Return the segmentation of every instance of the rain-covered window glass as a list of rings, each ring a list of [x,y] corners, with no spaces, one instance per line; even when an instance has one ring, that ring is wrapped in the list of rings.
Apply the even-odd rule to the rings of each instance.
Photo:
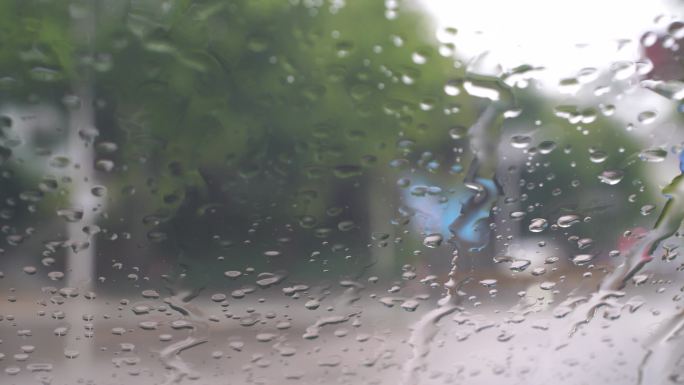
[[[684,257],[679,257],[684,216],[684,7],[679,1],[391,0],[3,0],[0,9],[0,385],[324,384],[415,385],[442,384],[684,384]]]

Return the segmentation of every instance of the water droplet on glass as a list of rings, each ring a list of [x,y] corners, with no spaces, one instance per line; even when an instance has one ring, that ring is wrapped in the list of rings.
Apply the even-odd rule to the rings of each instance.
[[[646,204],[640,208],[640,211],[641,215],[647,216],[647,215],[651,214],[656,207],[655,205],[651,204]]]
[[[447,95],[452,96],[456,96],[460,94],[460,89],[462,82],[458,80],[450,80],[445,84],[444,89],[444,91]]]
[[[652,149],[643,150],[639,155],[639,157],[642,161],[654,163],[661,162],[665,160],[667,156],[667,150],[660,148],[656,148]]]
[[[521,260],[516,260],[512,262],[510,266],[510,270],[518,272],[524,271],[531,263],[531,261],[527,260],[519,259]]]
[[[529,147],[531,143],[532,139],[530,136],[524,135],[515,135],[511,137],[511,146],[515,148],[522,149]]]
[[[648,124],[653,123],[656,119],[658,114],[654,111],[644,111],[640,113],[639,113],[637,117],[638,122],[642,124]]]
[[[436,248],[440,246],[443,240],[443,238],[441,234],[435,233],[436,234],[431,234],[425,237],[423,241],[423,244],[427,247],[432,248]]]
[[[536,219],[532,219],[530,223],[528,228],[530,232],[537,233],[539,233],[543,231],[548,227],[548,223],[546,219],[542,218],[534,218]]]
[[[595,258],[595,255],[589,254],[579,254],[581,255],[577,255],[572,258],[572,262],[576,265],[583,265],[591,261]]]
[[[624,176],[624,172],[621,170],[604,170],[598,177],[601,182],[610,185],[616,185],[622,180]]]
[[[684,100],[684,82],[674,80],[668,81],[649,80],[645,80],[641,82],[641,86],[651,90],[660,95],[672,100],[679,101]]]
[[[80,221],[83,217],[84,213],[83,209],[77,208],[66,208],[57,210],[57,215],[59,216],[68,222],[76,222]]]
[[[608,154],[603,151],[595,151],[590,154],[590,161],[593,163],[602,163],[608,158]]]
[[[450,127],[449,133],[450,137],[455,140],[466,138],[467,134],[467,128],[462,126],[456,126],[451,128]]]
[[[557,221],[557,225],[562,228],[568,228],[576,224],[581,222],[581,217],[577,215],[573,214],[569,214],[571,215],[564,215],[558,218]]]

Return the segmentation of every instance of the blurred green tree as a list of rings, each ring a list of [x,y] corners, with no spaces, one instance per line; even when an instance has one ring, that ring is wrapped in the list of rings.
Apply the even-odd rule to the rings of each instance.
[[[403,8],[391,18],[383,2],[361,1],[348,2],[251,0],[163,1],[156,0],[84,1],[21,0],[0,2],[0,31],[5,37],[0,47],[0,100],[4,103],[52,104],[67,114],[91,105],[94,132],[79,131],[86,147],[94,149],[92,179],[99,178],[110,190],[108,218],[96,220],[113,228],[124,215],[132,229],[143,225],[149,240],[168,252],[179,250],[188,260],[212,260],[226,248],[252,242],[267,248],[285,247],[288,225],[311,229],[311,246],[342,229],[334,210],[346,210],[357,226],[370,232],[339,237],[370,236],[371,191],[397,196],[395,179],[414,169],[437,176],[445,190],[462,183],[471,157],[468,136],[453,137],[454,132],[471,126],[491,102],[463,92],[466,66],[454,59],[458,48],[433,39],[427,19],[417,10]],[[595,177],[601,170],[582,155],[570,159],[560,150],[542,155],[553,168],[552,178],[529,167],[524,181],[535,184],[547,178],[544,188],[528,189],[526,201],[559,210],[572,200],[567,193],[554,204],[554,187],[571,185],[571,181],[583,179],[602,188]],[[586,148],[586,137],[568,120],[552,115],[550,103],[529,89],[513,87],[497,80],[515,99],[506,109],[523,111],[514,121],[514,127],[532,127],[537,119],[548,125],[538,140]],[[597,114],[588,126],[594,142],[610,153],[633,153],[637,148],[608,119]],[[6,198],[23,190],[6,178]],[[419,166],[426,155],[436,157],[439,166]],[[21,162],[7,161],[5,167],[26,174]],[[412,258],[410,241],[396,264]],[[248,236],[257,222],[269,228]],[[622,211],[620,221],[636,217],[632,211]],[[495,132],[486,139],[497,145],[501,139]],[[637,178],[640,170],[632,168],[627,179]],[[40,171],[28,185],[49,171]],[[66,139],[58,134],[53,145]],[[491,169],[482,177],[493,178]],[[7,138],[4,153],[11,150]],[[386,171],[388,163],[398,171]]]

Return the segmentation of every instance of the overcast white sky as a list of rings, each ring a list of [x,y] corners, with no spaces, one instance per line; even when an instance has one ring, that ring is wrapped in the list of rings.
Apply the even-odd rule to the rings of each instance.
[[[530,64],[547,68],[539,77],[543,81],[557,83],[557,79],[574,75],[581,69],[587,67],[606,68],[612,63],[619,60],[636,60],[639,56],[639,40],[644,32],[664,23],[656,23],[659,17],[672,15],[675,10],[663,0],[575,0],[569,1],[531,0],[417,0],[419,6],[423,7],[433,16],[438,28],[453,27],[459,29],[454,41],[460,56],[473,57],[488,50],[490,59],[497,61],[506,69],[522,64]],[[619,48],[618,40],[630,40]]]
[[[627,92],[612,93],[596,98],[592,92],[597,85],[593,84],[580,94],[568,95],[559,92],[558,80],[576,75],[581,68],[593,67],[604,73],[616,61],[633,61],[641,59],[640,38],[648,31],[664,31],[673,20],[683,20],[684,3],[677,0],[569,0],[563,1],[543,0],[415,0],[415,4],[425,9],[434,19],[438,39],[444,36],[438,32],[447,27],[454,27],[459,31],[453,39],[458,56],[466,61],[487,52],[487,62],[499,63],[506,70],[522,64],[546,67],[544,71],[536,73],[534,77],[543,87],[540,91],[559,102],[610,103],[617,106],[613,118],[621,121],[624,126],[635,124],[637,128],[628,132],[643,142],[644,148],[660,146],[680,140],[672,116],[676,113],[675,103],[638,85],[636,77]],[[680,171],[673,160],[654,170],[652,176],[658,183],[668,181]],[[658,119],[646,127],[639,127],[636,115],[645,110],[657,111]]]

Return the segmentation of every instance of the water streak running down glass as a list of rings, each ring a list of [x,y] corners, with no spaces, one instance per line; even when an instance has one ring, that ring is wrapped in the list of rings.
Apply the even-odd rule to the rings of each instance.
[[[296,384],[630,384],[651,385],[684,383],[684,260],[679,257],[684,209],[684,7],[673,0],[587,2],[405,0],[367,1],[312,0],[8,0],[0,3],[0,334],[0,385]]]

